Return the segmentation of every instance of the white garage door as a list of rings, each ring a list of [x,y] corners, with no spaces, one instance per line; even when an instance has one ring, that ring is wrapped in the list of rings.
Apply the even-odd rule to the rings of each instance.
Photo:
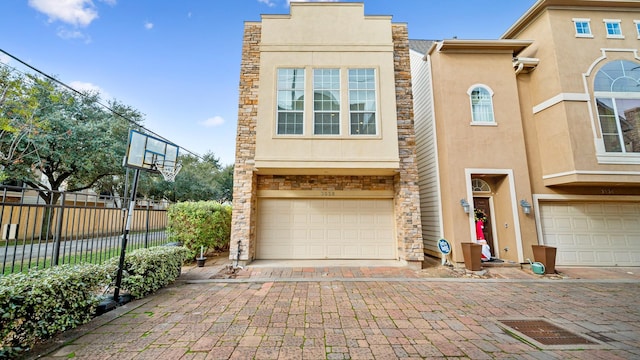
[[[396,259],[395,233],[392,199],[369,199],[365,200],[349,199],[260,199],[258,205],[257,259]]]
[[[546,245],[557,247],[556,264],[561,265],[630,266],[640,266],[640,203],[628,202],[551,202],[540,204],[542,230]]]

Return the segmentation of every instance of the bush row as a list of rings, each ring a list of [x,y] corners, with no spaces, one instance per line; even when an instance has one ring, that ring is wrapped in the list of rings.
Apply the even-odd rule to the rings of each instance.
[[[118,258],[114,258],[103,264],[62,265],[41,270],[33,270],[27,273],[17,273],[0,277],[0,358],[10,358],[30,347],[38,341],[50,338],[58,333],[88,322],[94,315],[103,293],[99,290],[112,286],[116,276],[118,265]],[[189,251],[183,247],[157,247],[146,249],[135,250],[125,256],[121,289],[136,299],[151,293],[172,282],[179,276],[181,265]]]

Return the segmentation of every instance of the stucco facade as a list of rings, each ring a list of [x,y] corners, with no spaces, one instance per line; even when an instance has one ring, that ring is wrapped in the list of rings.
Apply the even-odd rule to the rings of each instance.
[[[412,67],[416,100],[416,127],[418,131],[418,153],[433,154],[435,161],[418,156],[421,177],[437,172],[433,181],[422,186],[439,189],[436,194],[423,192],[422,223],[437,224],[438,233],[423,231],[426,251],[437,256],[434,245],[440,236],[454,243],[453,261],[462,262],[460,243],[477,241],[473,209],[481,206],[489,211],[489,244],[495,257],[516,263],[533,257],[531,245],[542,244],[558,247],[557,262],[562,265],[640,265],[640,150],[635,144],[639,129],[634,116],[640,93],[620,83],[639,81],[632,64],[640,64],[638,53],[640,45],[640,3],[632,1],[540,0],[496,41],[452,40],[437,41],[426,51],[412,50]],[[485,110],[490,105],[493,118],[483,118],[474,111]],[[606,77],[613,84],[610,91],[602,91]],[[463,212],[461,199],[470,204],[471,212]],[[533,207],[527,215],[522,200]],[[421,79],[428,84],[417,84],[415,79]],[[627,65],[626,72],[617,69]]]

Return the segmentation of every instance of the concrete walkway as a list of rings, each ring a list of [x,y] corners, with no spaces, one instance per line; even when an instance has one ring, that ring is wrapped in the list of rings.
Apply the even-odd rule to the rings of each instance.
[[[329,263],[293,267],[249,266],[234,274],[224,271],[229,259],[222,257],[209,261],[204,268],[186,267],[177,283],[147,298],[130,303],[100,317],[60,338],[34,349],[32,356],[47,359],[81,358],[88,359],[420,359],[445,358],[482,359],[638,359],[640,353],[640,268],[613,269],[560,268],[560,275],[541,276],[516,267],[492,268],[481,274],[433,265],[421,271],[399,266],[335,266]],[[524,320],[543,319],[592,343],[588,345],[546,345],[522,335],[517,329],[507,327],[499,320]]]

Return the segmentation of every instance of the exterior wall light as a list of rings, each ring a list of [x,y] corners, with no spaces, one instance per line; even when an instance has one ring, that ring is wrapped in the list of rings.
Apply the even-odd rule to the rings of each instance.
[[[520,201],[520,205],[522,208],[523,212],[525,215],[529,215],[531,212],[532,207],[530,203],[529,203],[524,199]]]
[[[460,200],[460,203],[464,211],[464,212],[468,214],[470,211],[470,205],[464,198]]]

